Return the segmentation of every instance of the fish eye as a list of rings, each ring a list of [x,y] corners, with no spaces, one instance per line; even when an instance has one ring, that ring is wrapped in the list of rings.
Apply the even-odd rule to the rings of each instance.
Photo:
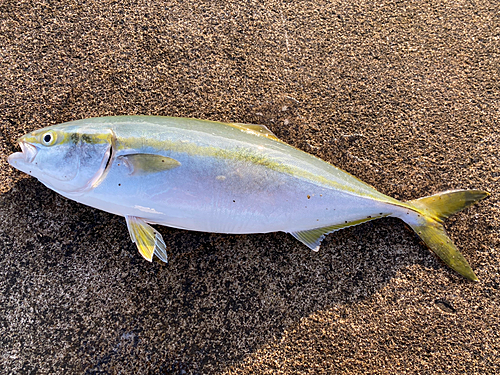
[[[41,138],[42,143],[46,146],[50,146],[54,144],[56,139],[55,133],[51,131],[44,133]]]

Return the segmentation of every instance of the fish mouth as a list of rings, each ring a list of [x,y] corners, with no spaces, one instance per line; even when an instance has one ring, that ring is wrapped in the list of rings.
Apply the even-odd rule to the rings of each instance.
[[[16,166],[15,163],[19,161],[26,163],[32,163],[38,151],[35,145],[33,145],[24,141],[19,141],[19,145],[22,151],[21,152],[17,152],[13,154],[8,157],[8,161],[12,166]]]

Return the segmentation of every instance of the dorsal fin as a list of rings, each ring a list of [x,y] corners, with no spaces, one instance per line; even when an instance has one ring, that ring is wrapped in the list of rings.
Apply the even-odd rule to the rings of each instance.
[[[260,136],[264,136],[264,137],[279,141],[279,138],[273,133],[265,126],[263,125],[259,125],[235,123],[228,124],[230,125],[237,128],[238,128],[246,132],[254,134]]]

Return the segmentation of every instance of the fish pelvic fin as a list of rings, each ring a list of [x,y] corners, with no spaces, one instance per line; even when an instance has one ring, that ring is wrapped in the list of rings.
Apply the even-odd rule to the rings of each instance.
[[[290,232],[291,235],[314,251],[319,251],[320,246],[321,242],[327,235],[331,233],[348,227],[357,225],[373,220],[384,217],[389,215],[380,215],[378,216],[372,216],[358,220],[346,222],[340,224],[332,225],[325,227],[316,228],[309,230],[294,232]]]
[[[453,191],[448,191],[406,202],[410,206],[414,207],[416,214],[404,217],[401,217],[418,235],[429,248],[445,263],[455,271],[464,277],[477,282],[478,279],[467,261],[458,250],[451,239],[448,236],[442,224],[443,220],[473,204],[478,201],[487,197],[489,193],[478,190],[455,190]]]
[[[160,233],[148,224],[144,219],[132,216],[125,216],[131,240],[135,243],[141,255],[147,260],[151,262],[155,254],[161,262],[167,263],[166,245]]]

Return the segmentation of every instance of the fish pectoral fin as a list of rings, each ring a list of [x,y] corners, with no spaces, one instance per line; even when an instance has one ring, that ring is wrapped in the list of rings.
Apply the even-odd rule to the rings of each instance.
[[[154,254],[163,262],[167,263],[167,259],[166,246],[161,234],[148,224],[144,219],[132,216],[125,216],[131,240],[135,243],[141,255],[148,261],[152,261]]]
[[[295,232],[290,232],[291,235],[314,251],[319,251],[320,246],[321,242],[328,234],[338,230],[364,223],[365,222],[384,217],[389,215],[381,215],[377,216],[373,216],[354,221],[346,222],[339,224],[331,225],[326,227],[322,227],[308,230]]]
[[[273,139],[274,140],[279,140],[276,135],[269,130],[266,126],[262,125],[254,125],[235,123],[233,123],[229,125],[231,125],[247,132]]]
[[[135,154],[123,155],[118,157],[117,160],[122,162],[130,170],[129,174],[134,175],[144,175],[168,170],[181,166],[180,162],[172,158],[156,154],[147,154],[137,153]]]

